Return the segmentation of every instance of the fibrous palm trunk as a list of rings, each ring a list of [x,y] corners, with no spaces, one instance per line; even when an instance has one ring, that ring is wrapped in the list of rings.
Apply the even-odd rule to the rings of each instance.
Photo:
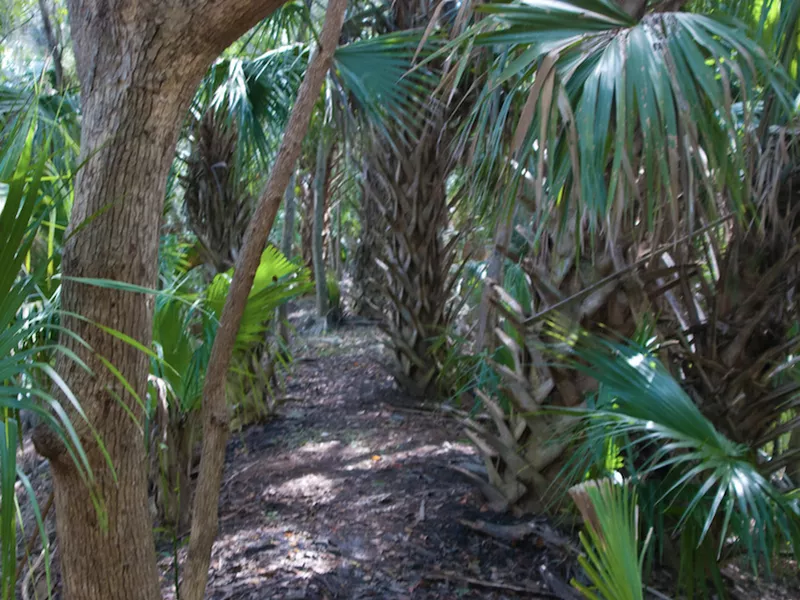
[[[375,203],[385,225],[382,250],[379,264],[385,273],[383,295],[390,309],[385,325],[396,360],[396,377],[407,391],[419,397],[434,394],[439,363],[434,353],[434,338],[443,332],[449,317],[447,310],[449,268],[452,262],[451,246],[445,246],[442,235],[447,222],[447,201],[445,184],[447,165],[438,152],[438,129],[432,127],[412,143],[399,135],[395,147],[376,142],[371,149],[369,164],[371,189],[368,198]]]
[[[381,255],[386,225],[375,194],[379,193],[377,176],[371,174],[371,161],[365,159],[362,177],[362,196],[359,219],[361,229],[353,263],[353,278],[354,282],[353,301],[353,310],[357,314],[370,319],[382,320],[387,312],[387,308],[382,288],[384,279],[383,272],[378,265],[377,260]]]

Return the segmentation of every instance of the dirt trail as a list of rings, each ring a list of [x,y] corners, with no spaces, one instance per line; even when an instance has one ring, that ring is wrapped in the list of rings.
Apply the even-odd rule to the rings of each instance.
[[[335,330],[323,337],[304,338],[285,393],[290,397],[275,420],[249,428],[229,445],[220,510],[221,531],[214,549],[208,597],[213,599],[324,598],[513,598],[534,596],[518,591],[537,586],[537,558],[544,552],[532,542],[513,547],[475,532],[460,524],[458,519],[480,519],[488,516],[474,487],[449,466],[476,460],[470,447],[458,441],[460,429],[446,416],[396,408],[408,404],[380,363],[386,359],[377,330],[362,327]],[[167,548],[161,560],[166,588],[172,578]]]

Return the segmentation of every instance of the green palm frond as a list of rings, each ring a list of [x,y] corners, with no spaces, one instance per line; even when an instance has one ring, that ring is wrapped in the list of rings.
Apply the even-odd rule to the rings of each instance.
[[[385,130],[384,122],[421,124],[430,109],[430,97],[435,85],[431,70],[427,68],[412,69],[422,38],[419,31],[400,31],[372,38],[363,39],[340,47],[334,55],[336,79],[343,94],[349,96],[369,121]],[[424,49],[423,58],[431,52],[436,40],[432,38]]]
[[[610,402],[593,410],[568,411],[582,418],[583,428],[605,430],[616,440],[625,442],[625,452],[648,450],[650,456],[637,475],[644,477],[668,472],[659,502],[663,506],[680,505],[679,530],[694,518],[700,520],[697,544],[702,543],[712,532],[719,556],[731,541],[747,552],[754,570],[761,559],[769,561],[783,542],[791,543],[796,553],[800,552],[800,516],[796,504],[776,489],[761,473],[752,450],[725,437],[701,413],[693,401],[661,363],[640,346],[591,335],[562,321],[549,322],[548,332],[558,343],[558,351],[570,366],[593,377],[600,383]]]
[[[573,580],[572,584],[588,599],[640,600],[644,598],[643,592],[642,569],[646,550],[639,547],[639,517],[636,493],[628,483],[617,484],[609,479],[582,483],[570,489],[570,494],[581,510],[586,526],[580,537],[585,553],[579,557],[579,562],[594,586],[593,590]]]
[[[52,331],[63,331],[51,318],[57,306],[36,292],[35,275],[26,273],[23,267],[39,231],[42,214],[36,212],[42,201],[41,184],[48,160],[48,152],[35,153],[36,123],[20,119],[12,128],[24,141],[23,145],[9,144],[0,146],[0,163],[11,167],[6,189],[2,190],[2,210],[0,214],[0,599],[13,598],[16,579],[16,501],[15,486],[19,473],[15,458],[20,437],[16,419],[21,411],[30,411],[62,441],[85,483],[92,485],[92,472],[76,431],[62,403],[68,403],[78,418],[86,419],[77,400],[50,363],[55,354],[64,354],[77,368],[89,371],[88,367],[67,348],[49,341],[53,336]],[[96,507],[100,510],[100,499],[90,491]],[[62,399],[55,398],[50,389],[56,390]]]
[[[642,221],[648,228],[674,231],[684,211],[679,206],[690,190],[697,212],[710,221],[729,211],[741,213],[750,202],[747,157],[753,134],[752,110],[767,91],[787,107],[792,99],[791,84],[772,56],[746,36],[746,28],[732,20],[682,12],[649,14],[636,23],[609,0],[554,1],[532,0],[525,2],[493,2],[477,8],[488,17],[479,22],[461,42],[496,50],[481,98],[469,121],[475,166],[484,195],[497,194],[496,181],[510,180],[509,193],[517,194],[522,186],[529,185],[543,225],[555,218],[561,228],[573,219],[618,229],[623,221]],[[743,128],[731,112],[737,100],[744,112]],[[720,207],[720,192],[726,203]]]
[[[263,341],[267,322],[272,318],[278,306],[290,299],[306,293],[311,289],[310,276],[308,270],[291,262],[273,246],[269,246],[263,253],[241,322],[236,344],[237,349],[248,348]],[[206,291],[206,301],[209,311],[219,319],[229,290],[233,269],[216,276]]]

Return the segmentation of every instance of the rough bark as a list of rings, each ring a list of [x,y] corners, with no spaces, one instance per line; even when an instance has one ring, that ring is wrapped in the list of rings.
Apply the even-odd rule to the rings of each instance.
[[[445,183],[448,171],[447,159],[439,149],[440,123],[430,123],[423,134],[412,142],[396,131],[399,151],[377,138],[370,151],[371,181],[380,182],[369,195],[377,205],[387,226],[383,236],[380,264],[385,273],[383,292],[390,314],[384,325],[396,358],[395,378],[412,395],[422,398],[436,396],[436,378],[439,374],[440,356],[433,356],[433,340],[445,330],[449,320],[448,301],[449,270],[454,257],[453,246],[443,244],[442,233],[447,223],[447,200]]]
[[[325,21],[319,40],[319,48],[311,61],[300,89],[271,174],[253,215],[236,267],[212,349],[204,385],[203,408],[203,441],[198,482],[194,505],[192,528],[184,579],[180,591],[182,600],[202,600],[205,591],[212,547],[218,530],[218,503],[225,449],[229,433],[228,421],[229,417],[225,394],[225,383],[240,322],[259,262],[293,169],[301,150],[301,143],[307,131],[314,105],[336,49],[344,19],[347,0],[329,0]]]
[[[361,180],[362,194],[359,213],[360,231],[359,239],[353,260],[353,278],[354,282],[353,309],[356,314],[370,319],[383,320],[388,306],[383,290],[384,274],[376,261],[381,255],[387,227],[383,214],[380,210],[376,191],[380,189],[381,184],[371,170],[371,161],[366,157],[363,166]]]
[[[68,5],[82,104],[81,167],[62,265],[64,280],[61,296],[63,309],[119,331],[147,346],[152,337],[153,298],[90,286],[71,279],[78,277],[113,279],[147,287],[156,285],[159,227],[167,176],[184,113],[206,67],[226,45],[280,5],[283,0],[232,0],[214,2],[197,0],[132,1],[70,0]],[[149,366],[147,357],[133,346],[82,320],[66,318],[63,324],[79,334],[93,348],[94,354],[67,335],[60,341],[93,367],[93,376],[62,359],[58,363],[61,375],[80,401],[114,468],[113,472],[89,427],[77,427],[95,476],[94,490],[102,500],[104,511],[95,511],[88,489],[64,448],[42,428],[35,433],[37,449],[52,463],[58,533],[65,599],[89,600],[153,600],[161,595],[147,497],[146,456],[139,422]],[[104,365],[98,356],[115,365],[139,400]]]

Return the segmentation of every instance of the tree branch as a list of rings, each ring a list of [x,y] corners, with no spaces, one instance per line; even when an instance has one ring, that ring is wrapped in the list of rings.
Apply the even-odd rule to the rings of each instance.
[[[228,412],[225,393],[227,375],[241,320],[259,263],[283,196],[300,153],[302,140],[306,135],[314,106],[337,45],[343,23],[347,0],[329,0],[319,47],[307,70],[281,144],[275,164],[250,222],[236,267],[212,349],[205,381],[202,409],[203,419],[203,436],[199,477],[195,497],[190,541],[184,579],[180,587],[180,597],[184,600],[202,600],[206,587],[212,547],[218,530],[218,503],[226,443],[229,435]]]
[[[245,32],[285,4],[289,0],[188,0],[193,4],[199,5],[193,13],[199,17],[191,21],[189,34],[192,39],[210,44],[209,50],[212,54],[216,55],[229,46]]]

